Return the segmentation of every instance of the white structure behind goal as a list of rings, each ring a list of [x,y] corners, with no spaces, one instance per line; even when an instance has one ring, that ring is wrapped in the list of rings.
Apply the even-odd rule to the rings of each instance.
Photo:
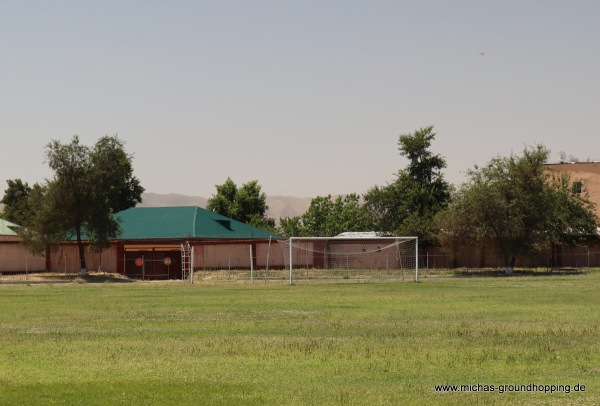
[[[418,281],[418,237],[372,237],[292,237],[288,240],[280,240],[283,250],[285,266],[289,271],[289,279],[290,285],[295,278],[329,278],[333,277],[350,278],[389,277],[404,278],[405,274],[414,272],[415,281]]]

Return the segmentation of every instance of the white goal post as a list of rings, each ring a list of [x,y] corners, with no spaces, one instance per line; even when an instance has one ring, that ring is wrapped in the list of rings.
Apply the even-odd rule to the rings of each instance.
[[[292,237],[287,240],[279,240],[282,245],[285,265],[289,272],[289,283],[292,284],[295,278],[362,278],[379,277],[404,278],[405,273],[414,271],[414,279],[418,282],[418,237],[379,237],[367,236],[351,237],[341,236],[339,237]]]

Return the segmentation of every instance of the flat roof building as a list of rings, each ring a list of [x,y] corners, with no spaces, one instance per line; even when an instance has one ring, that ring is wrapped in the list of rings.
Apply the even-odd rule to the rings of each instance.
[[[571,177],[571,181],[576,181],[580,180],[584,183],[581,186],[583,191],[589,192],[589,199],[596,204],[596,214],[600,219],[600,162],[574,162],[570,163],[553,163],[545,164],[546,169],[551,173],[566,172],[570,173]]]

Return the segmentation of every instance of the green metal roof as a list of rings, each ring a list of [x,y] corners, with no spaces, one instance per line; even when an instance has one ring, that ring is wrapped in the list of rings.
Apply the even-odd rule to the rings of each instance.
[[[14,236],[18,235],[16,231],[15,230],[21,227],[18,225],[3,219],[0,219],[0,235],[7,235]]]
[[[127,209],[116,214],[122,229],[119,239],[129,240],[168,239],[267,239],[271,238],[278,239],[283,237],[277,234],[271,233],[195,206],[185,206],[183,207],[139,207]]]

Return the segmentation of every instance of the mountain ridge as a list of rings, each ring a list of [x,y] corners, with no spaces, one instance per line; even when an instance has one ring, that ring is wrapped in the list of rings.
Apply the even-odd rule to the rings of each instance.
[[[308,197],[278,196],[267,196],[266,203],[269,208],[267,212],[267,216],[273,218],[277,221],[282,218],[298,216],[304,214],[309,207],[312,198]],[[199,206],[205,208],[208,200],[209,199],[204,197],[173,193],[162,194],[149,192],[142,193],[142,202],[136,207],[158,207],[181,206]]]
[[[269,208],[267,212],[267,216],[273,218],[277,221],[282,218],[299,216],[303,214],[308,210],[312,198],[308,197],[278,196],[267,196],[266,202]],[[157,207],[180,206],[199,206],[205,208],[208,200],[209,199],[204,197],[173,193],[162,194],[149,192],[142,193],[142,202],[136,207]],[[0,211],[2,211],[4,205],[0,203]]]

